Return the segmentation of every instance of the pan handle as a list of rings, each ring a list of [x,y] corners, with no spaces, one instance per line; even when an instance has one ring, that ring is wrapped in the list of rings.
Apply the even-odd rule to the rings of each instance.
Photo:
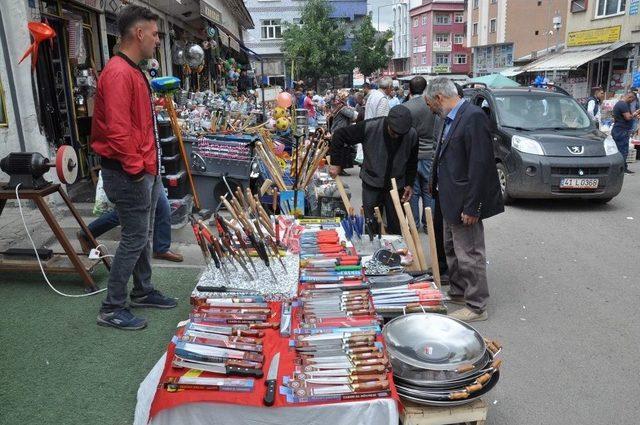
[[[472,364],[468,364],[460,367],[455,370],[456,373],[465,373],[470,371],[474,369],[476,367]]]
[[[479,384],[475,384],[470,386],[465,387],[465,390],[470,394],[481,390],[483,386],[484,385]]]
[[[486,373],[477,378],[476,383],[482,385],[482,386],[488,382],[491,378],[491,374],[490,373]]]
[[[468,392],[464,391],[457,391],[450,394],[449,397],[450,400],[460,400],[468,398],[469,394]]]

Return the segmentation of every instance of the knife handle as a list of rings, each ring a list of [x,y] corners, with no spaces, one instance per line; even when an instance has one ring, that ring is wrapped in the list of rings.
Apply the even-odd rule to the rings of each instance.
[[[263,400],[264,405],[268,406],[272,406],[274,404],[275,398],[276,380],[267,380],[266,379],[265,384],[267,387]]]
[[[263,377],[263,371],[260,369],[246,368],[234,366],[227,366],[226,369],[227,375],[235,376],[250,377],[254,378],[259,379]]]
[[[386,381],[375,381],[359,383],[352,385],[353,390],[357,392],[374,391],[380,391],[385,390],[389,388],[389,382],[385,380]]]

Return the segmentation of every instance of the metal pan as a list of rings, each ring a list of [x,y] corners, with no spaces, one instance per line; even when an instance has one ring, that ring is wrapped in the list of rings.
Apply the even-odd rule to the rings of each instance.
[[[492,377],[480,391],[471,394],[468,398],[459,400],[443,400],[439,396],[432,398],[423,396],[419,397],[403,394],[398,388],[398,393],[400,398],[411,401],[417,404],[431,406],[444,406],[449,407],[467,404],[479,398],[493,389],[499,380],[500,372],[496,371]]]
[[[390,356],[403,363],[419,369],[440,370],[452,371],[470,365],[475,365],[482,361],[486,353],[487,347],[483,338],[475,329],[463,322],[443,315],[430,313],[415,313],[394,318],[384,326],[383,333],[386,343],[387,350]]]

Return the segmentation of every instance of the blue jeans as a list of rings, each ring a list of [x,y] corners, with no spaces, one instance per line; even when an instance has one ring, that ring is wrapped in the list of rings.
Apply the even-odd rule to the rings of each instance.
[[[431,159],[418,159],[417,173],[413,188],[413,194],[410,201],[412,211],[417,227],[424,226],[426,225],[426,220],[422,213],[425,207],[429,207],[433,210],[434,206],[432,197],[428,194],[428,188],[429,180],[431,175],[432,161]],[[422,208],[420,208],[420,200],[422,200]]]
[[[171,238],[170,205],[164,190],[162,190],[158,199],[155,211],[155,215],[153,237],[153,253],[165,253],[169,250],[171,243]],[[110,212],[105,213],[90,223],[88,227],[92,234],[96,238],[114,228],[120,225],[120,221],[116,208]]]
[[[625,170],[627,166],[626,162],[629,150],[629,145],[631,130],[624,129],[614,126],[611,131],[611,135],[615,142],[619,151],[623,157],[625,164]]]

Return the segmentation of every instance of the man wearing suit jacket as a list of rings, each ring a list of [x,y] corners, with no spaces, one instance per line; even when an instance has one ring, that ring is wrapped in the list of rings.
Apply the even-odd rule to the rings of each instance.
[[[468,322],[486,320],[488,316],[486,309],[489,296],[487,280],[483,220],[504,211],[496,168],[488,120],[483,110],[459,97],[455,84],[447,78],[436,78],[430,82],[426,95],[427,102],[432,111],[444,119],[444,127],[435,153],[431,181],[432,192],[439,198],[439,203],[444,220],[444,237],[450,284],[449,295],[452,303],[466,305],[462,308],[449,316]]]

